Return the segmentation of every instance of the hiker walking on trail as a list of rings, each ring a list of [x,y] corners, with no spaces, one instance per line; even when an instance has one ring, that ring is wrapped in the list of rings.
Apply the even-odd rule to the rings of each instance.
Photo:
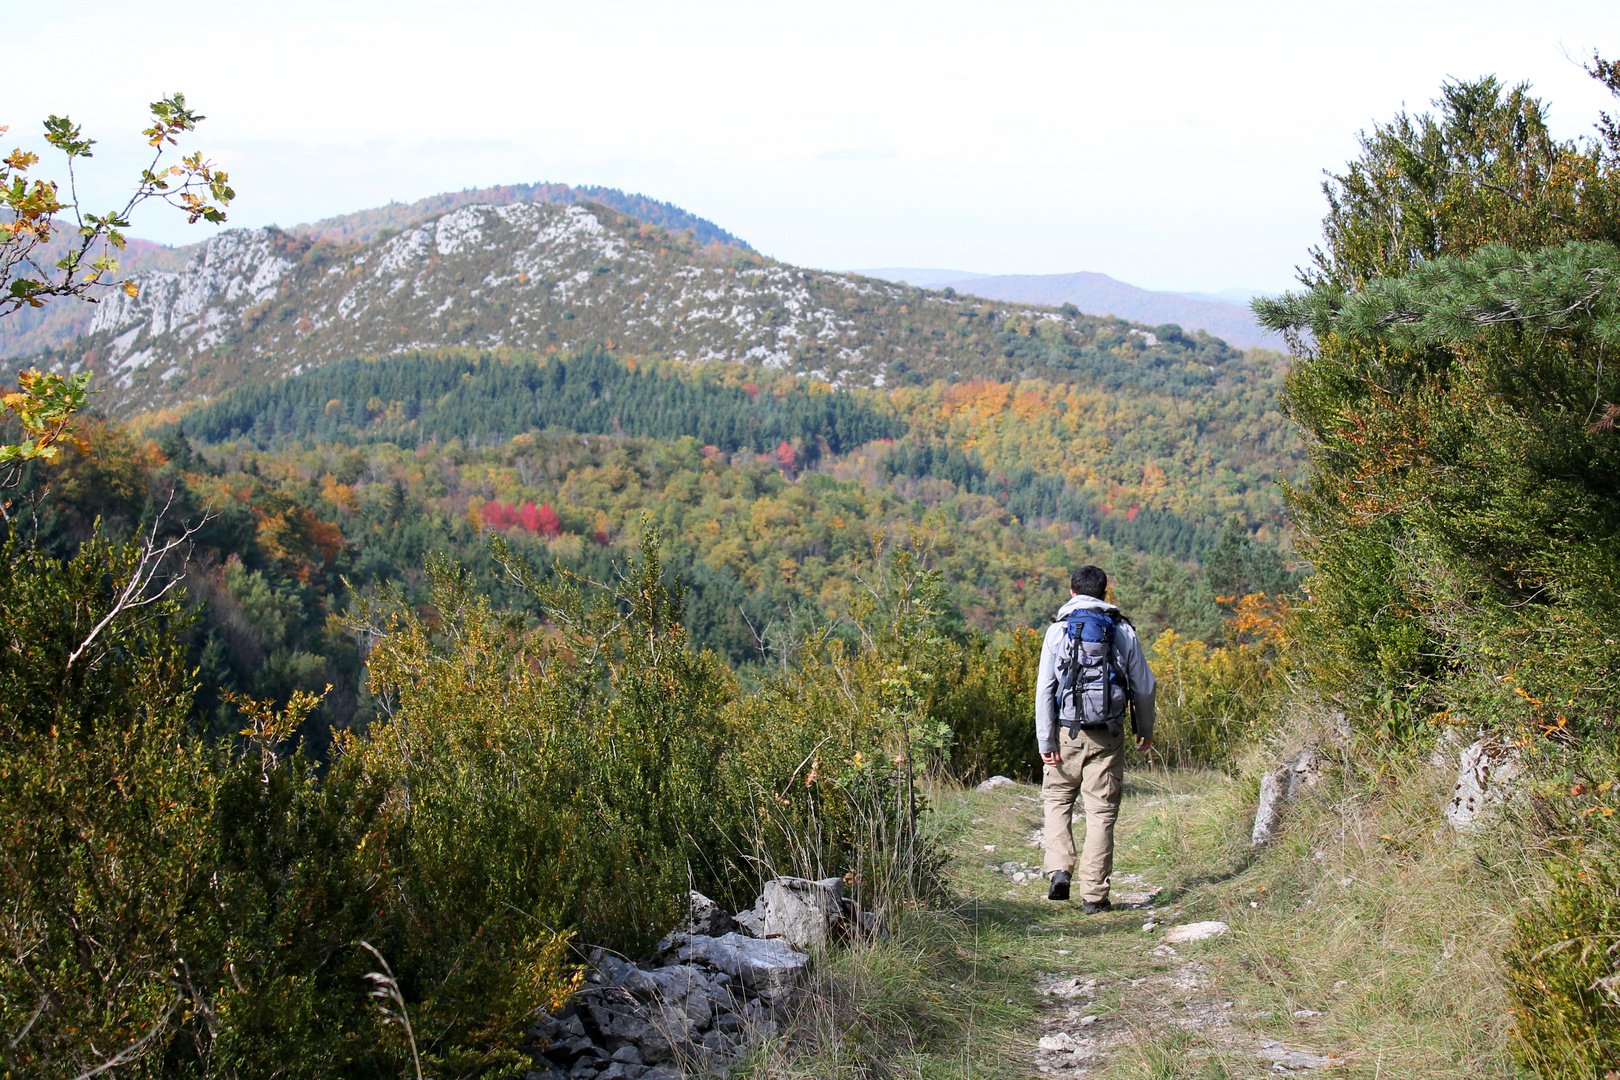
[[[1144,754],[1152,747],[1156,681],[1146,662],[1134,628],[1115,605],[1104,600],[1109,579],[1103,569],[1087,565],[1071,574],[1071,599],[1061,607],[1043,640],[1036,691],[1036,736],[1043,763],[1044,870],[1051,880],[1049,900],[1068,900],[1073,879],[1087,914],[1109,910],[1115,822],[1122,796],[1127,724]],[[1077,861],[1071,823],[1077,797],[1082,801],[1086,822],[1083,851]]]

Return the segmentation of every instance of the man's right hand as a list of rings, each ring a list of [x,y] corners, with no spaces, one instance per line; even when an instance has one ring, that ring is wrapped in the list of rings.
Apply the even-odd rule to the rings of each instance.
[[[1059,752],[1043,752],[1040,757],[1046,765],[1053,767],[1058,767],[1061,763],[1061,756]]]

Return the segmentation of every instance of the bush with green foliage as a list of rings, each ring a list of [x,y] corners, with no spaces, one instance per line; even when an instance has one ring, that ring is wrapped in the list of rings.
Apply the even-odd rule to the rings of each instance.
[[[1155,754],[1172,765],[1232,768],[1246,748],[1269,735],[1289,683],[1289,600],[1253,593],[1237,599],[1225,626],[1226,640],[1217,646],[1167,630],[1154,640],[1147,655],[1157,678],[1157,718],[1154,732]]]
[[[929,715],[954,733],[949,763],[952,776],[971,784],[996,774],[1025,779],[1038,778],[1041,764],[1034,734],[1034,697],[1043,631],[1020,627],[1000,646],[978,637],[957,651],[953,667],[942,673],[941,685],[930,704]]]
[[[132,1076],[394,1076],[413,1049],[366,1004],[374,947],[395,971],[424,1065],[436,1074],[478,1075],[523,1064],[515,1049],[534,1010],[555,1006],[574,986],[573,941],[640,955],[679,921],[692,886],[739,906],[775,872],[845,875],[867,907],[891,908],[936,894],[942,857],[920,827],[919,778],[941,760],[951,734],[927,713],[941,655],[939,578],[903,550],[875,551],[854,646],[832,637],[806,645],[805,661],[747,696],[712,652],[691,649],[682,624],[680,589],[666,589],[657,532],[645,532],[636,561],[613,583],[536,574],[503,543],[492,556],[547,617],[498,609],[448,560],[430,562],[432,618],[385,590],[355,614],[381,716],[367,733],[340,733],[322,770],[295,745],[318,696],[298,691],[285,708],[230,694],[239,736],[210,741],[189,724],[193,687],[182,640],[189,618],[175,578],[157,574],[157,539],[120,547],[95,534],[67,562],[11,539],[0,584],[8,647],[0,651],[0,874],[8,901],[0,926],[0,1022],[8,1033],[7,1069],[18,1074],[75,1074],[104,1066]]]
[[[1305,434],[1310,469],[1292,503],[1303,549],[1316,570],[1300,609],[1298,663],[1316,700],[1344,709],[1364,747],[1379,753],[1406,753],[1424,733],[1448,726],[1492,729],[1521,747],[1540,785],[1535,793],[1611,791],[1617,723],[1612,674],[1620,660],[1620,442],[1615,441],[1620,385],[1608,356],[1620,341],[1620,130],[1605,116],[1597,140],[1563,143],[1547,133],[1543,105],[1526,90],[1487,80],[1446,86],[1437,116],[1402,117],[1363,138],[1363,156],[1329,185],[1328,243],[1304,278],[1309,291],[1256,304],[1264,322],[1291,335],[1298,357],[1285,392],[1287,408]],[[1581,813],[1542,815],[1544,828],[1565,834],[1549,865],[1550,885],[1523,913],[1509,963],[1523,1058],[1546,1077],[1591,1077],[1596,1061],[1613,1064],[1614,1026],[1602,989],[1612,969],[1613,880],[1602,868],[1617,848],[1612,806],[1595,804]],[[1598,60],[1592,72],[1620,94],[1620,71]]]

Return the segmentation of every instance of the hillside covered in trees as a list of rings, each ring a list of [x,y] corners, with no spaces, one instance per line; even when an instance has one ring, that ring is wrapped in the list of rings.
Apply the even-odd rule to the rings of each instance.
[[[1219,597],[1282,590],[1291,582],[1281,490],[1296,453],[1272,402],[1279,371],[1254,366],[1252,388],[1184,406],[1176,398],[1041,381],[957,383],[889,391],[842,391],[781,374],[768,381],[743,365],[630,367],[599,350],[527,360],[457,352],[339,363],[266,386],[240,388],[174,422],[147,419],[139,434],[105,421],[52,473],[49,495],[37,511],[38,540],[67,555],[98,519],[124,533],[164,516],[166,528],[207,515],[187,582],[202,619],[192,648],[209,684],[278,699],[332,685],[314,729],[367,722],[359,654],[333,622],[385,581],[424,601],[426,559],[438,551],[466,561],[485,590],[509,595],[485,549],[502,537],[544,568],[556,563],[599,581],[633,552],[646,522],[661,529],[667,566],[686,589],[685,623],[693,641],[745,670],[790,660],[807,635],[841,631],[874,537],[914,545],[939,572],[958,635],[992,641],[1043,622],[1062,595],[1070,568],[1091,559],[1113,568],[1145,634],[1175,626],[1186,637],[1222,640]],[[1199,563],[1225,547],[1223,570],[1200,574]]]

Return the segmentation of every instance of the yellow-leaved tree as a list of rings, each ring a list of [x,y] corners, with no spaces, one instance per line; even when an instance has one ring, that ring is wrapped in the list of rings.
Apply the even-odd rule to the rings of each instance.
[[[163,163],[181,136],[205,118],[188,107],[183,94],[176,93],[150,104],[150,125],[141,131],[153,153],[125,204],[100,215],[86,209],[77,198],[76,172],[81,160],[92,157],[95,142],[67,117],[52,115],[44,122],[44,140],[65,157],[66,184],[30,174],[40,160],[37,154],[17,148],[0,161],[0,318],[56,298],[95,298],[97,292],[116,287],[136,296],[137,284],[121,276],[117,251],[124,249],[131,215],[139,205],[157,198],[185,214],[190,222],[224,223],[224,208],[234,196],[227,173],[203,158],[200,150],[182,156],[177,163]],[[17,390],[0,397],[10,423],[20,429],[19,435],[0,428],[0,491],[16,486],[28,461],[56,459],[60,442],[70,438],[71,417],[85,405],[91,373],[86,371],[63,376],[31,369],[20,372]],[[9,505],[0,500],[0,515]]]

